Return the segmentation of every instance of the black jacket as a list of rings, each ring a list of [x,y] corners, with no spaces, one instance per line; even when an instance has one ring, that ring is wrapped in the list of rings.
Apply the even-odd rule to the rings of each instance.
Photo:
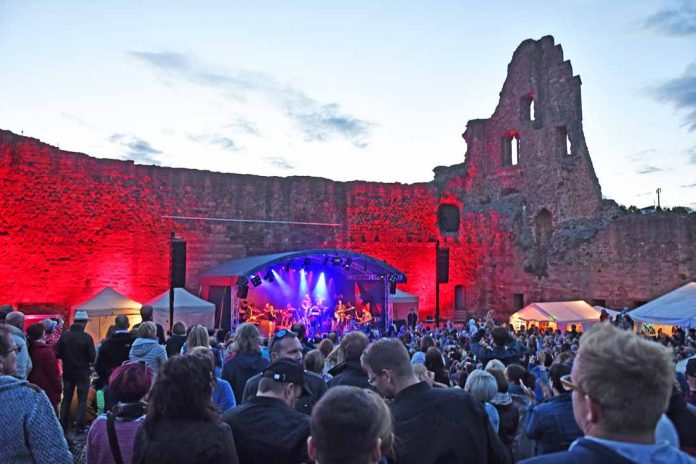
[[[84,380],[89,378],[90,374],[90,363],[95,362],[95,349],[92,337],[84,331],[84,326],[80,324],[73,324],[68,331],[63,333],[57,343],[56,348],[57,357],[63,361],[63,378],[73,381]]]
[[[243,352],[234,355],[232,358],[224,362],[221,374],[221,377],[229,382],[232,388],[237,405],[242,403],[244,389],[247,381],[255,375],[262,372],[270,363],[266,358],[262,357],[261,352]]]
[[[133,464],[163,463],[172,464],[235,464],[239,463],[235,447],[235,442],[230,427],[223,423],[218,424],[200,420],[180,419],[164,419],[157,423],[152,434],[148,433],[142,424],[137,431],[134,444]]]
[[[169,337],[166,343],[166,347],[167,357],[170,358],[174,356],[179,355],[182,347],[185,342],[186,342],[187,338],[185,335],[180,335],[174,334]]]
[[[101,344],[94,367],[101,380],[104,384],[108,384],[109,377],[114,369],[119,366],[125,361],[129,359],[129,354],[131,346],[135,338],[131,332],[123,332],[119,333],[115,333]]]
[[[354,386],[362,388],[371,388],[368,379],[368,375],[363,370],[359,360],[351,360],[338,365],[332,368],[329,372],[333,377],[328,383],[329,388],[337,386]]]
[[[483,406],[462,390],[451,388],[432,388],[424,381],[400,391],[391,402],[395,428],[397,463],[402,464],[415,464],[456,463],[460,464],[497,463],[512,463],[511,457],[491,427]]]
[[[327,387],[326,383],[321,376],[312,372],[304,371],[305,388],[301,396],[298,400],[296,404],[295,410],[304,414],[310,415],[314,406],[326,391]],[[248,380],[244,389],[243,398],[243,402],[246,403],[256,395],[261,374],[259,373]]]
[[[504,346],[483,347],[480,343],[485,334],[485,329],[481,329],[471,338],[471,350],[478,360],[485,366],[491,359],[498,359],[506,366],[513,363],[519,363],[521,357],[523,353],[522,347],[516,340],[511,337],[509,342]]]
[[[240,462],[247,464],[259,463],[288,464],[302,463],[308,461],[306,443],[309,432],[309,416],[300,413],[288,407],[283,401],[273,398],[255,396],[241,406],[227,410],[223,415],[223,420],[232,428]]]

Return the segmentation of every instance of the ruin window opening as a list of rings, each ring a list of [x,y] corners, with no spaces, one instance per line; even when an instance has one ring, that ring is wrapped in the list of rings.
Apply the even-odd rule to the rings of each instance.
[[[513,296],[513,308],[516,312],[524,307],[524,294],[518,293],[514,293]]]
[[[459,209],[456,205],[448,204],[442,204],[438,207],[437,220],[439,229],[441,234],[450,233],[455,233],[459,232],[460,226],[460,216]]]
[[[535,221],[535,237],[537,248],[545,248],[550,244],[552,237],[553,231],[552,214],[546,209],[542,209],[537,215]]]
[[[519,133],[515,131],[510,131],[503,137],[501,146],[502,150],[502,166],[516,166],[519,161]]]
[[[606,307],[606,299],[591,299],[591,305],[593,306],[597,306]]]
[[[455,311],[465,311],[466,309],[465,295],[463,285],[455,285]]]
[[[537,120],[535,105],[534,97],[530,94],[525,96],[521,98],[520,103],[520,118],[522,122],[533,122]]]
[[[572,155],[571,148],[571,143],[569,138],[568,131],[566,126],[560,126],[556,128],[557,136],[557,141],[559,148],[560,153],[564,156]]]

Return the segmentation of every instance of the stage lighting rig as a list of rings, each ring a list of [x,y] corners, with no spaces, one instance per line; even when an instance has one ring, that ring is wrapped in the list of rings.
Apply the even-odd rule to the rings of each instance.
[[[257,273],[249,276],[249,279],[254,286],[255,287],[257,287],[262,284],[262,280]]]

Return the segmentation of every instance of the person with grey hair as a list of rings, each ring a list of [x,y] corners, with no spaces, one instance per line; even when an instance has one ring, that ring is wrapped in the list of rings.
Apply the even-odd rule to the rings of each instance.
[[[496,380],[491,373],[479,369],[476,369],[469,374],[465,383],[464,390],[472,395],[475,399],[483,404],[488,414],[489,420],[494,431],[498,434],[500,418],[496,408],[489,402],[496,396],[498,389]]]
[[[73,322],[68,331],[63,333],[56,346],[57,357],[63,361],[63,397],[60,412],[60,420],[64,430],[68,430],[69,422],[70,406],[75,390],[77,389],[78,404],[77,421],[77,433],[82,434],[85,430],[85,420],[88,394],[90,385],[90,365],[95,361],[96,353],[93,338],[84,331],[88,321],[88,314],[84,311],[76,311],[73,317]]]
[[[524,461],[529,464],[538,464],[564,462],[601,463],[695,463],[695,459],[664,442],[656,443],[655,430],[658,422],[668,406],[675,374],[672,352],[667,348],[606,323],[601,323],[594,326],[581,337],[579,349],[570,374],[559,377],[564,389],[572,391],[573,416],[585,436],[575,441],[567,451],[540,456]]]
[[[144,361],[153,370],[153,384],[156,379],[160,369],[167,360],[167,354],[164,346],[158,344],[157,335],[157,329],[155,323],[151,321],[146,321],[141,324],[137,331],[137,337],[130,348],[129,355],[129,360]]]
[[[32,363],[28,348],[26,337],[24,333],[25,317],[23,313],[19,311],[15,311],[8,314],[5,321],[7,327],[15,344],[20,349],[17,353],[15,375],[19,380],[27,380],[29,374],[32,368]]]

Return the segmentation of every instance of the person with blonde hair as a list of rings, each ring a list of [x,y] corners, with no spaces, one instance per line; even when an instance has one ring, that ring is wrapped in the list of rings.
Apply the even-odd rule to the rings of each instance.
[[[154,322],[150,321],[145,321],[137,328],[137,337],[130,348],[129,359],[133,361],[144,361],[153,372],[153,384],[156,379],[160,369],[167,360],[167,354],[165,348],[158,343],[157,328]]]
[[[247,381],[252,377],[262,372],[270,363],[268,359],[264,358],[261,354],[261,336],[256,326],[248,323],[243,323],[237,329],[231,350],[234,352],[234,356],[224,362],[221,375],[223,379],[229,382],[232,387],[237,405],[242,403],[244,390]]]
[[[626,463],[630,462],[671,463],[695,463],[695,459],[664,442],[656,443],[655,432],[657,423],[668,406],[675,374],[675,369],[672,352],[667,348],[609,324],[603,323],[594,326],[583,334],[570,374],[560,378],[564,388],[572,391],[573,414],[577,423],[586,436],[575,441],[568,451],[539,456],[522,462],[531,463],[580,462],[587,463]]]

